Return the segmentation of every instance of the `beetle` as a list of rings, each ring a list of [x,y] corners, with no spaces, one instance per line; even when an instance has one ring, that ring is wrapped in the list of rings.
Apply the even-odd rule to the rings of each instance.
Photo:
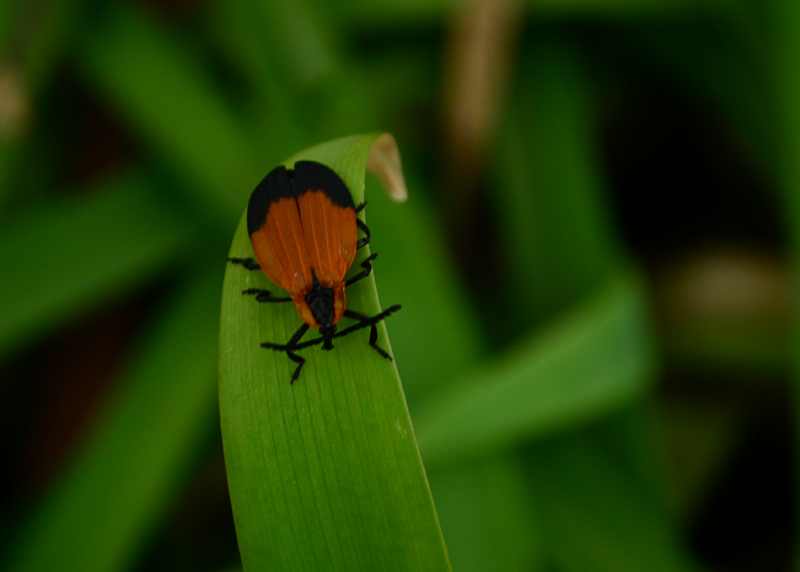
[[[358,216],[367,203],[355,206],[345,183],[331,168],[315,161],[297,161],[291,169],[280,165],[268,173],[250,195],[247,210],[247,229],[256,259],[229,257],[228,262],[252,271],[261,270],[272,282],[288,292],[288,297],[275,296],[267,289],[247,288],[241,293],[263,303],[293,303],[303,323],[285,344],[263,342],[260,347],[284,352],[291,361],[297,364],[289,382],[293,384],[298,379],[306,360],[295,352],[320,343],[325,351],[333,349],[333,340],[365,328],[370,327],[369,345],[382,357],[391,360],[391,356],[377,344],[377,324],[401,308],[396,304],[372,317],[347,308],[346,289],[370,275],[377,253],[373,253],[362,262],[360,272],[346,278],[358,251],[369,243],[371,236],[369,228]],[[311,340],[301,341],[310,328],[318,329],[320,336]],[[338,331],[339,322],[344,318],[354,319],[355,323]],[[358,238],[359,229],[364,235]]]

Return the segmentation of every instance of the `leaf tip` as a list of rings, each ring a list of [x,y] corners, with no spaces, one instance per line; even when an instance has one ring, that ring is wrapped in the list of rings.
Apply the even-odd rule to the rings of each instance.
[[[402,169],[402,163],[396,140],[390,133],[386,132],[378,136],[373,143],[370,149],[367,165],[367,170],[378,177],[390,198],[396,202],[405,202],[408,197],[407,189]]]

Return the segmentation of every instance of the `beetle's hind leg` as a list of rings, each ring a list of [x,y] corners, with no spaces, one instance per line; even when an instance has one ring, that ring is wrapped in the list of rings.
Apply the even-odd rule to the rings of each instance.
[[[239,265],[250,271],[261,270],[260,266],[257,261],[253,258],[247,258],[229,257],[227,261],[235,265]]]
[[[290,297],[275,297],[269,290],[256,288],[249,288],[242,291],[242,295],[253,295],[259,303],[277,303],[291,301]],[[247,270],[252,271],[261,270],[259,263],[254,258],[244,258],[230,257],[226,260],[231,264],[243,266]]]
[[[360,249],[370,243],[371,234],[368,226],[360,219],[356,217],[356,222],[357,226],[365,235],[357,241],[357,249]],[[363,211],[367,204],[366,201],[364,201],[354,209],[357,215],[362,211]]]

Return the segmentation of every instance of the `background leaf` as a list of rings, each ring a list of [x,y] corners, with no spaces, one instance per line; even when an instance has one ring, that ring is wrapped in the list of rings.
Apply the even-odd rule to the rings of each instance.
[[[7,280],[0,282],[0,307],[4,317],[0,325],[0,353],[11,351],[35,335],[91,306],[147,280],[182,253],[196,233],[186,221],[155,196],[155,186],[139,174],[132,174],[96,188],[89,200],[63,199],[42,204],[25,216],[0,227],[0,258],[13,262]]]
[[[144,539],[172,504],[178,488],[209,429],[209,420],[213,418],[216,327],[214,309],[219,297],[219,278],[216,270],[196,273],[167,306],[165,314],[155,327],[114,396],[97,421],[90,437],[75,458],[68,471],[23,528],[7,563],[7,569],[23,572],[42,572],[55,569],[101,572],[123,569],[140,552]]]
[[[617,284],[548,333],[547,338],[530,340],[505,357],[502,363],[491,366],[458,383],[453,391],[437,396],[420,415],[417,423],[422,448],[429,463],[454,462],[466,455],[479,455],[515,444],[607,413],[646,391],[652,376],[652,351],[647,346],[645,311],[638,289],[632,281]]]
[[[187,181],[191,194],[185,196],[190,208],[211,213],[219,223],[231,223],[247,195],[244,190],[254,187],[261,175],[257,160],[241,125],[230,111],[206,74],[194,64],[190,54],[164,32],[154,20],[126,5],[115,5],[102,28],[88,39],[78,63],[85,74],[115,105],[140,136],[161,153],[169,165]],[[146,80],[154,73],[162,79],[157,84]]]

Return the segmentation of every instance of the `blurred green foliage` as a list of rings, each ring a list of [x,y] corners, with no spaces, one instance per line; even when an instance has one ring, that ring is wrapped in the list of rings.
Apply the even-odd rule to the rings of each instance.
[[[451,560],[456,570],[789,570],[795,543],[791,515],[764,516],[758,509],[789,505],[797,484],[787,484],[796,435],[789,418],[797,363],[794,313],[800,210],[798,196],[800,8],[791,0],[757,3],[732,0],[552,0],[518,3],[510,13],[515,25],[487,34],[460,25],[482,9],[505,10],[507,3],[419,0],[259,2],[94,2],[0,1],[0,261],[0,375],[8,412],[9,483],[4,488],[6,537],[0,567],[11,570],[215,570],[240,566],[222,468],[214,401],[217,325],[225,252],[253,185],[275,164],[302,148],[347,134],[386,128],[398,135],[411,195],[407,205],[391,205],[376,188],[367,192],[380,300],[405,306],[388,327]],[[686,299],[668,298],[688,254],[701,256],[708,243],[777,263],[774,275],[682,283]],[[442,117],[475,94],[488,93],[488,123],[471,155],[458,146],[476,135],[468,121],[448,127]],[[125,341],[108,356],[99,344],[91,364],[63,365],[106,324],[116,323],[118,314]],[[494,92],[481,84],[482,56],[510,71]],[[746,304],[756,285],[768,283],[769,312]],[[506,62],[493,47],[499,37],[512,46]],[[116,364],[105,377],[89,366],[108,360]],[[66,394],[67,422],[51,412]]]
[[[216,308],[219,302],[217,271],[198,271],[188,293],[178,292],[166,306],[158,324],[149,332],[117,394],[97,420],[92,438],[81,448],[71,469],[51,492],[21,535],[21,541],[13,548],[8,570],[124,570],[141,549],[142,541],[169,509],[199,445],[212,426],[215,385]]]

